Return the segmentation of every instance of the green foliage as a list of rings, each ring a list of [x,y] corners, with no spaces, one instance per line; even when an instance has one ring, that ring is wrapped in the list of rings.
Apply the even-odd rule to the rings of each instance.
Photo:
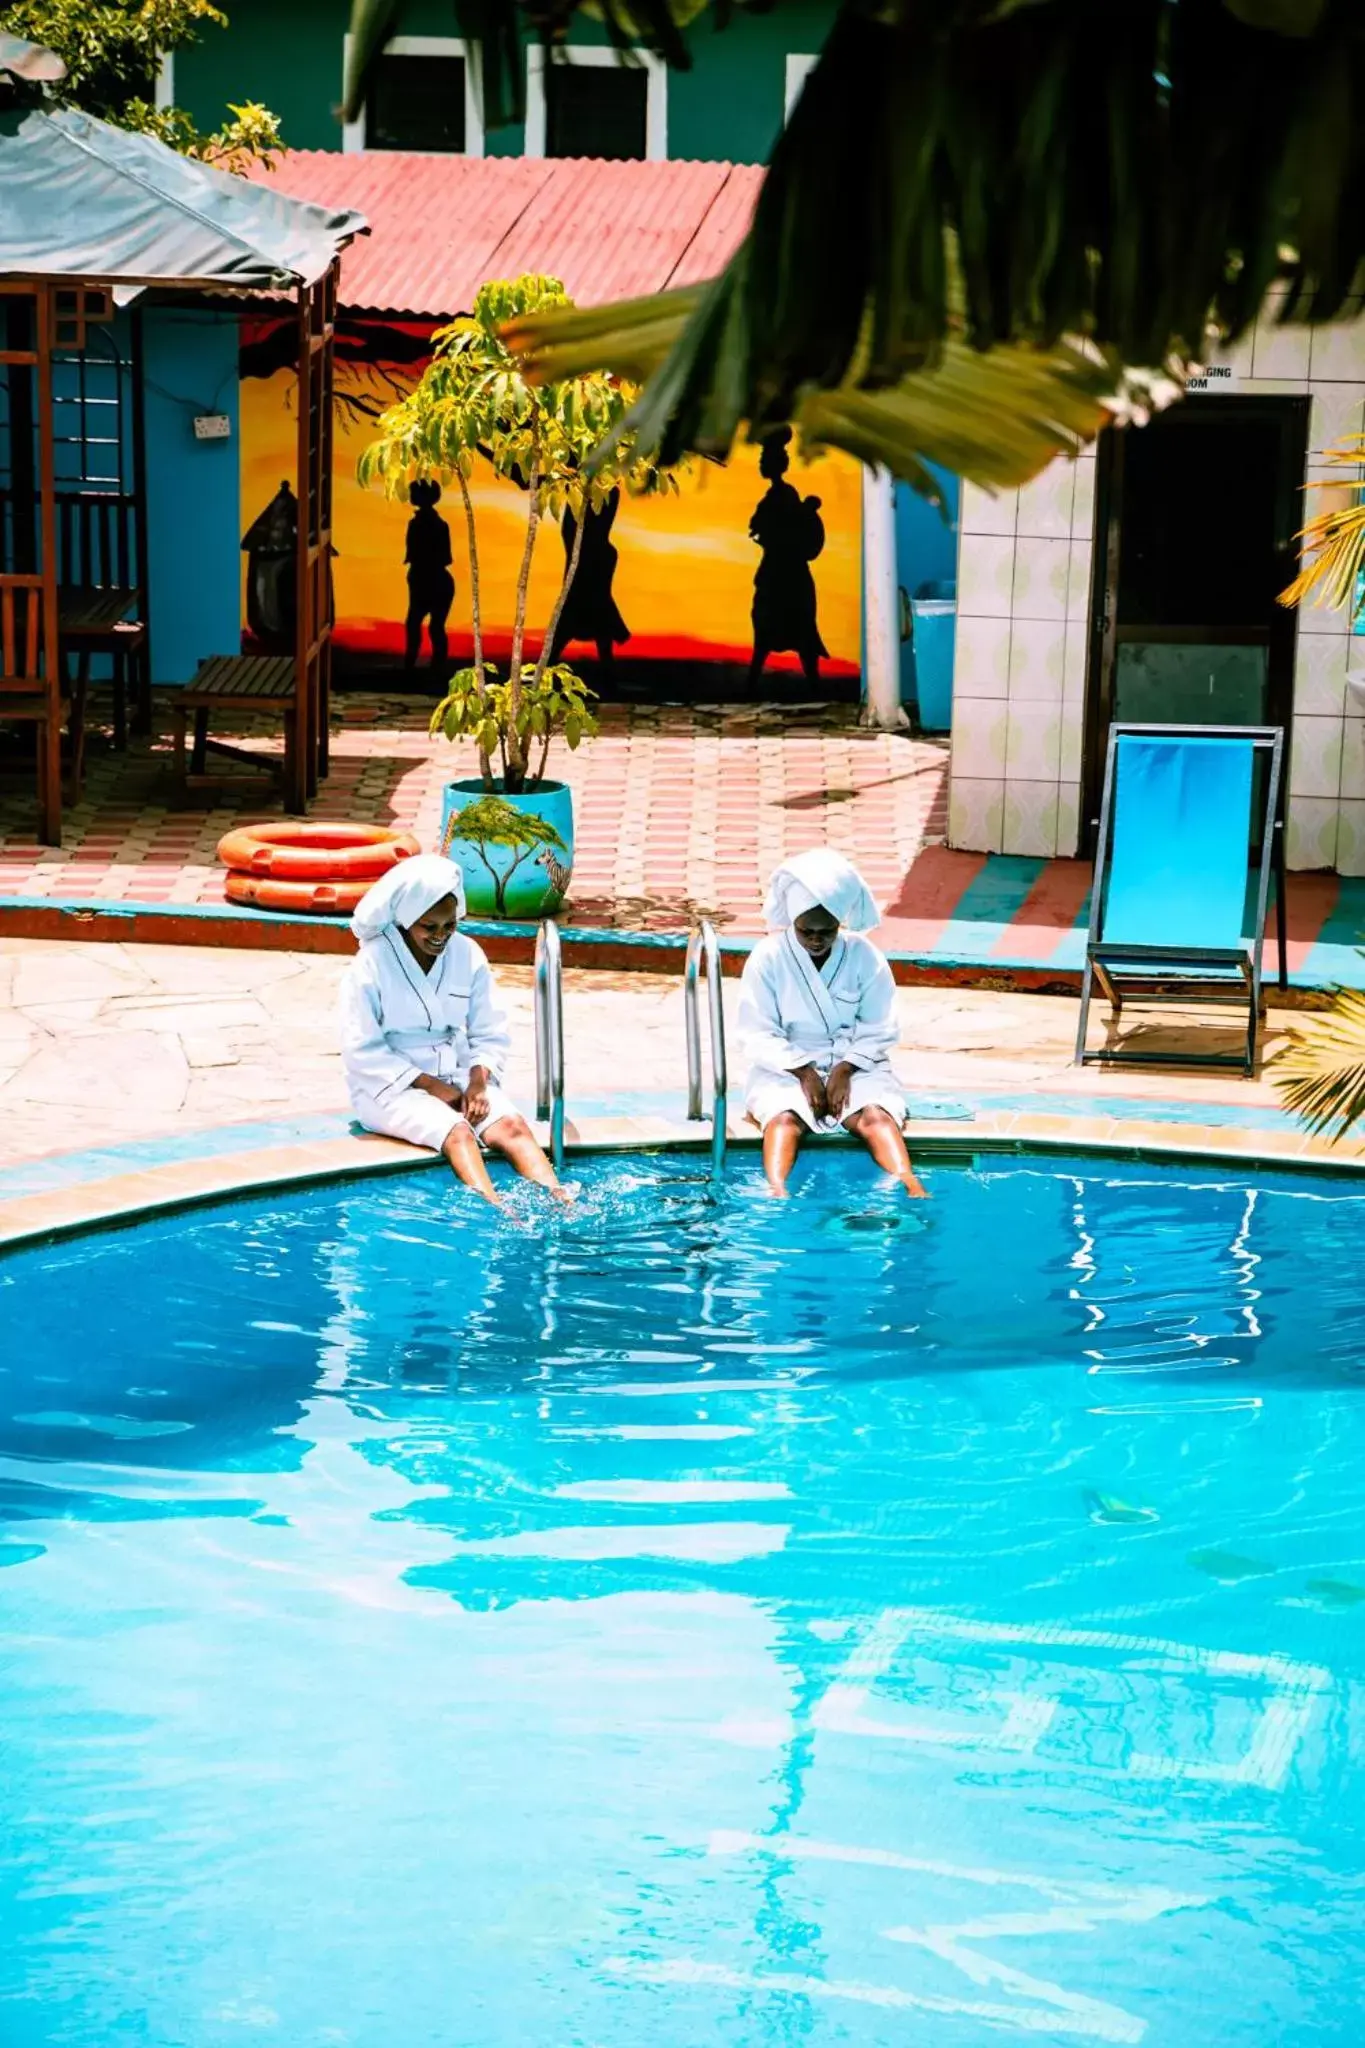
[[[1365,9],[1353,0],[881,0],[843,6],[774,150],[748,237],[722,276],[696,302],[636,421],[663,455],[727,447],[740,420],[756,431],[799,418],[816,393],[866,399],[865,444],[902,468],[905,442],[878,397],[939,366],[954,343],[976,352],[1080,344],[1104,361],[1159,373],[1205,358],[1210,326],[1232,340],[1248,331],[1274,282],[1283,281],[1282,317],[1317,323],[1352,308],[1365,258],[1359,139],[1365,128]],[[509,56],[522,30],[562,41],[578,0],[457,0],[457,13],[481,21],[489,118],[514,114]],[[685,66],[681,0],[601,0],[614,40],[640,42]],[[346,91],[357,100],[365,66],[360,33],[367,22],[398,23],[398,0],[354,0],[357,66]],[[1012,400],[1030,426],[1049,420],[1037,393],[1018,387]],[[744,1],[716,0],[715,25],[723,29]]]
[[[1287,1107],[1301,1117],[1311,1132],[1330,1130],[1334,1139],[1342,1138],[1365,1117],[1365,992],[1340,988],[1328,1015],[1291,1028],[1287,1043],[1273,1061],[1277,1088]]]
[[[476,294],[473,313],[437,331],[431,364],[410,394],[380,416],[378,437],[362,452],[358,473],[362,485],[380,482],[389,496],[406,500],[411,482],[433,478],[468,481],[480,458],[499,476],[531,491],[537,512],[560,518],[567,507],[577,518],[586,503],[599,508],[618,484],[632,494],[677,488],[675,477],[637,455],[632,439],[623,440],[610,463],[587,470],[588,457],[610,436],[619,432],[635,393],[630,386],[595,369],[532,385],[502,332],[548,312],[573,309],[560,281],[530,274],[512,281],[487,281]]]
[[[201,133],[183,109],[155,107],[155,88],[161,57],[196,43],[203,27],[226,28],[227,16],[209,0],[108,0],[93,5],[87,0],[16,0],[0,10],[0,29],[54,51],[66,65],[66,77],[49,88],[57,104],[72,105],[123,128],[153,134],[179,152],[233,171],[253,157],[271,161],[282,147],[277,118],[254,101],[228,107],[232,118],[211,134]]]
[[[540,666],[530,662],[522,664],[520,693],[514,705],[510,681],[500,680],[494,664],[462,668],[451,679],[448,693],[432,714],[429,730],[450,740],[471,739],[485,756],[499,755],[504,779],[507,774],[509,740],[513,735],[520,742],[523,758],[529,760],[534,742],[540,744],[540,760],[529,780],[542,780],[551,739],[561,733],[571,750],[597,735],[598,725],[587,704],[596,695],[571,668],[563,664]]]
[[[600,509],[617,487],[633,495],[678,489],[676,474],[647,457],[625,425],[635,388],[592,368],[533,382],[507,344],[504,333],[549,312],[570,312],[573,304],[556,278],[527,275],[486,282],[475,296],[473,312],[438,332],[432,360],[415,388],[380,417],[377,437],[363,452],[357,469],[362,486],[380,485],[391,498],[408,501],[413,484],[434,478],[458,488],[464,508],[469,552],[474,648],[473,666],[459,672],[433,721],[433,731],[475,739],[486,786],[494,786],[493,757],[499,755],[506,788],[514,792],[543,777],[550,739],[559,731],[573,747],[596,731],[582,681],[569,668],[548,665],[555,632],[579,557],[577,544],[566,566],[535,664],[523,662],[532,557],[541,520],[574,514],[581,544],[584,511]],[[483,657],[477,512],[468,485],[479,463],[525,492],[526,533],[513,611],[512,642],[506,680]],[[530,766],[538,742],[539,764]]]

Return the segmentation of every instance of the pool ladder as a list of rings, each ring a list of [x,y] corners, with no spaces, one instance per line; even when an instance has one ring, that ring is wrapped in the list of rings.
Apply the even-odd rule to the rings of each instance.
[[[557,1175],[564,1167],[564,1043],[562,971],[560,939],[557,924],[547,919],[540,924],[536,940],[534,974],[534,1009],[538,1120],[549,1120],[551,1161]]]
[[[688,1120],[704,1121],[699,979],[704,966],[707,984],[712,1090],[711,1113],[712,1135],[711,1153],[713,1177],[720,1179],[726,1158],[728,1078],[720,955],[716,932],[709,921],[704,920],[691,932],[686,952],[684,974],[684,998],[688,1075]]]

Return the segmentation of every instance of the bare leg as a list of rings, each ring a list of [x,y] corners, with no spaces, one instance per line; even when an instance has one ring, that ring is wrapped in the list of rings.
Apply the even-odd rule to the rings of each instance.
[[[894,1118],[881,1107],[869,1106],[844,1119],[844,1125],[864,1143],[879,1167],[898,1180],[911,1198],[925,1198],[925,1191],[914,1172],[901,1129]]]
[[[465,1120],[452,1126],[442,1148],[443,1154],[461,1182],[495,1207],[503,1207],[502,1200],[493,1186],[477,1140],[471,1127]]]
[[[506,1158],[520,1176],[550,1192],[557,1199],[568,1204],[574,1199],[573,1194],[563,1187],[527,1123],[519,1116],[504,1116],[484,1128],[484,1142]]]
[[[770,1192],[776,1199],[788,1199],[787,1180],[797,1157],[806,1129],[803,1120],[793,1111],[784,1111],[773,1118],[764,1126],[762,1154],[764,1170]]]

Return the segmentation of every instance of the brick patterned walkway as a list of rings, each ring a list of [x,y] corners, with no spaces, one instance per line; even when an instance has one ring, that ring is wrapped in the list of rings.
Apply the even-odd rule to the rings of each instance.
[[[919,852],[945,834],[947,744],[862,731],[849,707],[748,707],[719,710],[607,706],[599,739],[574,755],[557,747],[550,764],[575,790],[577,852],[568,913],[578,924],[636,930],[678,930],[703,913],[737,934],[758,932],[765,876],[786,855],[816,844],[833,844],[856,860],[882,902],[894,902]],[[33,772],[12,760],[0,761],[0,897],[211,906],[224,901],[216,844],[231,826],[280,815],[267,784],[224,762],[222,788],[193,809],[177,808],[167,732],[114,754],[92,733],[83,801],[66,811],[63,848],[46,850],[34,842]],[[443,782],[473,771],[472,753],[427,736],[428,707],[405,697],[345,696],[336,700],[331,773],[311,815],[411,827],[427,848],[438,840]],[[263,727],[223,725],[220,736],[241,736],[264,752],[277,745]]]

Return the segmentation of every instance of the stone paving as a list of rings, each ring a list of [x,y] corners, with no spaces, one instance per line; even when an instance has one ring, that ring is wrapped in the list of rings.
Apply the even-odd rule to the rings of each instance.
[[[0,939],[0,1165],[61,1151],[263,1118],[346,1111],[334,1022],[336,989],[346,963],[339,957],[182,947]],[[1275,1093],[1264,1075],[1250,1082],[1235,1074],[1077,1068],[1070,1063],[1077,1005],[1071,998],[953,989],[899,989],[901,1045],[896,1064],[914,1090],[930,1094],[1039,1094],[1092,1104],[1099,1115],[1114,1097],[1179,1110],[1187,1118],[1202,1103],[1215,1123],[1222,1104],[1274,1113]],[[669,1095],[680,1115],[684,1082],[682,992],[677,976],[568,971],[565,988],[567,1099],[601,1108]],[[514,1033],[513,1090],[528,1103],[534,1087],[531,971],[505,966],[498,970]],[[1272,1012],[1267,1043],[1272,1052],[1289,1018]],[[733,1023],[738,984],[726,979],[726,1008]]]
[[[742,934],[758,933],[765,877],[785,855],[819,843],[832,844],[856,859],[882,901],[892,902],[921,849],[944,837],[948,745],[862,730],[851,707],[770,705],[709,710],[607,705],[599,739],[573,753],[556,745],[549,766],[575,790],[576,870],[566,917],[577,923],[645,931],[686,929],[700,914]],[[0,897],[213,907],[225,900],[215,846],[230,827],[278,815],[278,801],[265,780],[225,764],[220,792],[179,809],[165,730],[119,754],[92,737],[83,800],[66,810],[63,848],[46,850],[34,843],[33,771],[12,761],[0,764]],[[311,815],[409,827],[429,849],[439,842],[442,785],[476,770],[471,752],[428,736],[429,705],[413,698],[349,695],[336,698],[330,774]],[[279,748],[268,726],[224,725],[263,754]]]

